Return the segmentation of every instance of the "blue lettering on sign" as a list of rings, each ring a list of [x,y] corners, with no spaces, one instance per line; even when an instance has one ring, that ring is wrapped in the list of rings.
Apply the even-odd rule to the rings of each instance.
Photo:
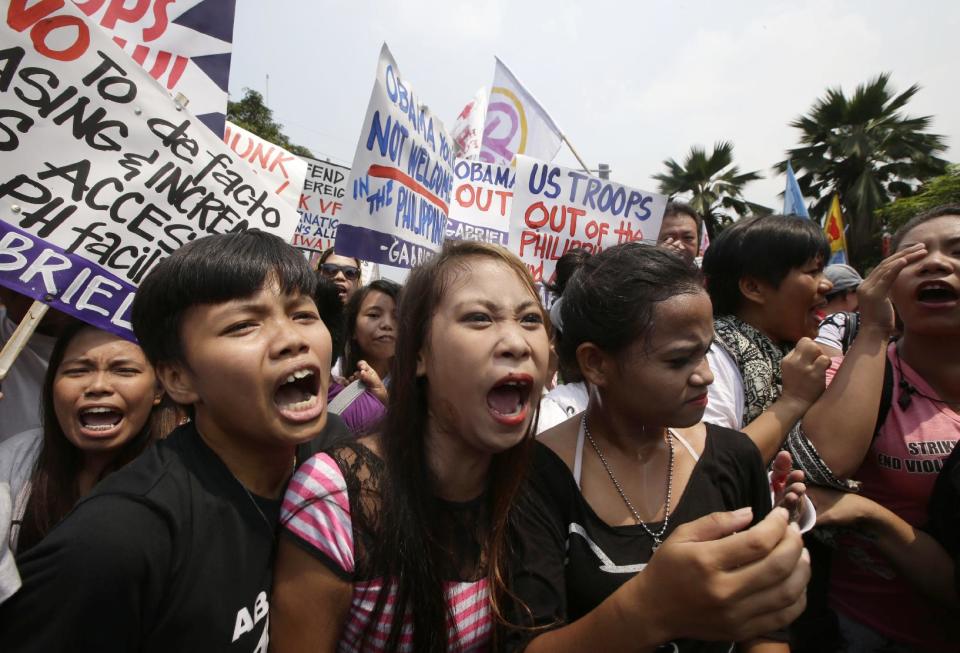
[[[422,136],[435,153],[437,149],[434,126],[432,117],[428,115],[428,110],[417,102],[413,93],[396,74],[392,65],[387,65],[385,72],[385,89],[389,99],[406,118],[416,134]],[[448,160],[452,155],[448,153],[443,160]],[[368,140],[368,149],[372,149],[370,145]],[[393,162],[398,159],[392,158]]]
[[[456,177],[461,181],[478,182],[493,185],[512,190],[515,183],[515,173],[512,168],[505,166],[498,166],[489,163],[461,160],[456,163],[454,170]]]
[[[574,171],[568,171],[567,176],[572,182],[570,186],[569,200],[570,204],[579,204],[589,209],[617,216],[633,217],[641,221],[646,221],[651,217],[652,211],[649,205],[654,199],[652,195],[648,195],[635,190],[628,190],[621,185],[596,178]],[[535,192],[531,179],[531,192]]]
[[[529,189],[531,193],[537,195],[542,193],[546,197],[550,199],[555,199],[560,195],[561,189],[556,180],[560,175],[560,168],[535,163],[532,168],[529,181]],[[540,172],[539,181],[537,179],[538,168]],[[548,184],[551,190],[544,190]]]
[[[403,146],[409,135],[409,130],[398,122],[394,122],[392,116],[388,115],[385,123],[381,123],[379,111],[375,111],[366,145],[368,151],[372,151],[375,144],[379,150],[381,156],[389,156],[390,162],[397,162],[402,154]]]

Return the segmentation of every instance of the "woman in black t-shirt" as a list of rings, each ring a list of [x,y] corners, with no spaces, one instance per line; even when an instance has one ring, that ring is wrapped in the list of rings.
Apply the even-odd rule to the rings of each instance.
[[[757,523],[771,510],[770,485],[757,447],[742,433],[701,423],[712,374],[704,358],[714,337],[711,302],[701,285],[698,271],[674,254],[636,243],[613,247],[588,260],[567,288],[562,309],[565,331],[559,356],[578,367],[594,389],[587,412],[546,432],[535,456],[533,501],[540,504],[523,524],[522,567],[517,571],[512,585],[532,624],[552,629],[584,619],[647,567],[657,549],[676,527],[714,512],[746,509]],[[691,640],[709,618],[691,606],[687,626],[670,635],[675,640],[661,643],[664,651],[731,651],[733,643]],[[788,647],[773,635],[741,643],[741,651],[787,652]],[[534,630],[516,638],[531,650],[545,649],[552,633]],[[804,487],[791,475],[787,488],[791,504],[797,502]],[[695,575],[675,582],[698,583]]]

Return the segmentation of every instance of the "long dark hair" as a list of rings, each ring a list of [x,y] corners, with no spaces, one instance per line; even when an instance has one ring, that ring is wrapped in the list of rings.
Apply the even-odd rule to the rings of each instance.
[[[346,332],[345,355],[344,364],[341,370],[343,376],[347,377],[353,374],[357,369],[357,363],[365,358],[365,354],[361,349],[355,338],[357,320],[364,300],[372,292],[380,292],[392,298],[397,304],[402,286],[392,281],[384,279],[379,279],[371,282],[355,291],[348,302],[344,310],[344,320]]]
[[[18,537],[17,552],[22,553],[40,541],[75,505],[81,497],[78,479],[83,466],[83,454],[67,439],[55,413],[53,391],[58,369],[63,361],[67,347],[82,330],[94,328],[82,323],[74,323],[63,332],[54,345],[43,383],[41,400],[43,432],[41,450],[31,477],[31,490]],[[147,422],[137,435],[122,446],[101,473],[100,479],[136,458],[155,437],[164,437],[172,426],[170,409],[158,410],[155,405]]]
[[[380,492],[381,509],[375,553],[378,568],[383,570],[386,581],[377,599],[366,637],[383,613],[393,579],[397,589],[386,649],[392,651],[398,650],[405,613],[410,609],[413,628],[413,651],[446,652],[452,618],[446,600],[439,561],[446,553],[438,541],[441,528],[436,507],[436,481],[427,458],[426,438],[428,426],[428,379],[417,376],[418,354],[428,341],[430,323],[445,292],[472,257],[492,259],[515,271],[534,297],[538,297],[531,276],[522,262],[504,248],[480,242],[459,241],[446,243],[441,253],[411,274],[401,296],[397,346],[392,368],[393,383],[381,445],[386,469]],[[508,536],[510,532],[513,509],[532,450],[535,419],[522,443],[493,457],[488,479],[487,512],[490,522],[480,543],[486,560],[486,575],[494,617],[503,623],[502,599],[511,596],[507,584]]]

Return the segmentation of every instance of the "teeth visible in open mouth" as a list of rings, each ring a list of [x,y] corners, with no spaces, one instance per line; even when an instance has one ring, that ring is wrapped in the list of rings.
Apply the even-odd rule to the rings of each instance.
[[[487,396],[487,404],[495,413],[508,417],[520,414],[524,410],[529,394],[530,383],[522,380],[508,380],[493,387]]]
[[[79,417],[79,421],[84,428],[93,431],[107,431],[112,429],[117,426],[123,418],[123,414],[116,409],[107,407],[91,407],[80,410]]]
[[[301,411],[309,409],[316,405],[318,397],[314,395],[305,400],[293,403],[285,404],[281,408],[292,411]]]
[[[285,379],[284,383],[292,383],[296,381],[314,375],[312,370],[305,369],[303,370],[298,370],[291,374]]]
[[[293,372],[283,379],[274,396],[275,404],[282,409],[293,412],[305,411],[316,406],[318,390],[318,380],[314,378],[316,373],[312,369],[304,368]]]

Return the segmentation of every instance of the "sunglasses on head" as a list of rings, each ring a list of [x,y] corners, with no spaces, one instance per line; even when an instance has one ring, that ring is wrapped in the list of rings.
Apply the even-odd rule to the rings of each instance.
[[[353,281],[359,279],[360,275],[360,270],[357,266],[344,265],[340,265],[329,263],[324,263],[320,265],[320,270],[323,275],[330,278],[334,278],[338,273],[342,273],[346,279]]]

